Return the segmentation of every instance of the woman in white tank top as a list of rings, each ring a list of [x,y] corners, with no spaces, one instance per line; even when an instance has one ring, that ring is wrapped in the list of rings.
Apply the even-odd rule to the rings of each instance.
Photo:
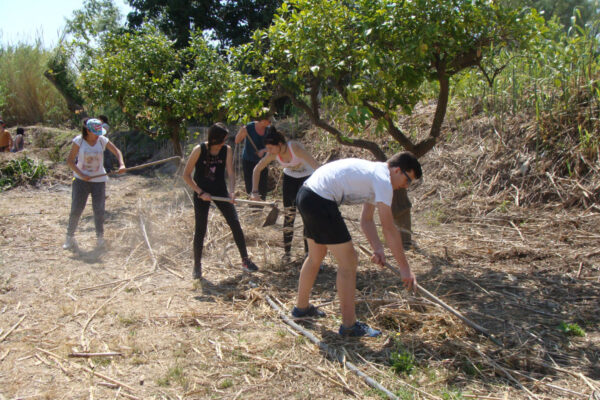
[[[294,141],[286,141],[285,137],[277,131],[274,126],[269,126],[266,130],[264,138],[264,143],[267,150],[266,154],[256,166],[253,172],[251,199],[259,200],[259,194],[258,190],[260,181],[260,175],[262,170],[275,160],[283,167],[283,181],[284,227],[283,234],[284,242],[285,258],[289,261],[291,250],[291,244],[293,237],[293,227],[296,211],[296,196],[298,191],[304,182],[320,165],[306,150],[301,143]],[[304,245],[306,254],[308,248],[305,240]]]

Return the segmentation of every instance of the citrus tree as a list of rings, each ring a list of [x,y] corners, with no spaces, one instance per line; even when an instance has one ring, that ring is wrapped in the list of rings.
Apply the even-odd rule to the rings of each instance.
[[[141,31],[110,35],[96,54],[93,65],[82,72],[79,87],[90,105],[103,105],[115,102],[135,127],[154,137],[167,137],[171,139],[176,155],[183,155],[180,142],[187,130],[187,121],[191,119],[200,120],[216,118],[224,113],[218,108],[229,74],[228,63],[199,35],[193,34],[188,48],[177,49],[172,41],[153,27],[144,27]]]
[[[234,116],[251,114],[278,97],[287,97],[309,116],[313,124],[334,136],[339,143],[369,150],[377,160],[386,160],[386,153],[373,138],[364,134],[366,127],[376,121],[378,134],[388,134],[402,147],[419,157],[431,150],[439,138],[449,99],[451,77],[468,68],[491,68],[493,57],[503,50],[526,48],[542,28],[543,21],[534,10],[505,8],[501,3],[487,0],[417,0],[400,2],[388,0],[290,0],[282,4],[270,28],[256,32],[251,43],[233,49],[232,54],[238,69],[254,71],[254,75],[239,73],[228,94],[227,103]],[[398,112],[410,113],[417,102],[426,96],[425,81],[433,82],[437,88],[437,105],[428,137],[417,143],[396,125]],[[343,102],[344,133],[339,124],[322,117],[322,102],[324,97],[333,94]]]
[[[366,149],[378,160],[387,160],[386,150],[393,152],[403,148],[421,157],[434,147],[440,136],[449,100],[451,77],[469,68],[488,69],[488,75],[495,75],[503,66],[494,66],[493,58],[501,51],[527,48],[543,25],[543,20],[534,10],[505,8],[501,2],[488,0],[415,0],[398,2],[389,0],[289,0],[283,3],[269,28],[255,32],[252,42],[232,50],[232,58],[238,71],[251,70],[252,74],[238,73],[225,100],[232,116],[257,115],[260,109],[272,105],[277,98],[286,97],[298,108],[304,111],[314,125],[332,135],[340,144]],[[437,102],[428,137],[417,140],[404,133],[397,124],[398,114],[402,112],[410,114],[417,103],[428,96],[427,87],[437,87]],[[405,228],[402,235],[405,243],[410,242],[410,203],[405,189],[395,191],[392,208],[397,225]],[[323,115],[323,100],[333,96],[339,106],[337,116],[330,118]],[[388,149],[382,148],[377,142],[391,142]],[[384,137],[389,140],[377,141],[373,135]],[[367,127],[374,124],[376,128],[374,132]]]

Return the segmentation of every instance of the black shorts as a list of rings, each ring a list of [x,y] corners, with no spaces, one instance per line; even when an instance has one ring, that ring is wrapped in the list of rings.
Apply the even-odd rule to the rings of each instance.
[[[336,202],[325,199],[314,192],[306,186],[302,186],[299,191],[296,198],[296,205],[301,215],[304,225],[304,233],[305,237],[314,240],[315,243],[324,245],[331,244],[339,244],[351,241],[351,237]]]

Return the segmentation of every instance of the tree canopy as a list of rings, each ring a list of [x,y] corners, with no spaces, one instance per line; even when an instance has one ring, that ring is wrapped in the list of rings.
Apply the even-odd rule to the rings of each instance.
[[[541,28],[543,21],[533,9],[509,10],[498,3],[482,0],[419,0],[400,3],[388,0],[361,0],[350,2],[342,0],[291,0],[283,4],[270,27],[255,33],[252,43],[234,49],[232,55],[238,67],[249,66],[260,73],[258,78],[243,74],[228,93],[228,106],[237,111],[237,115],[252,113],[274,98],[287,97],[308,115],[313,123],[333,135],[340,143],[367,149],[378,159],[386,159],[385,151],[361,132],[375,120],[380,132],[385,131],[403,147],[421,156],[431,149],[438,139],[448,103],[451,77],[467,68],[482,66],[482,61],[505,49],[526,48]],[[425,96],[424,81],[431,81],[438,85],[438,101],[429,137],[416,144],[396,126],[396,116],[399,111],[410,113],[415,104]],[[340,122],[324,120],[321,109],[324,98],[333,92],[343,102],[339,115],[346,115],[344,127],[351,130],[350,135],[342,132]]]
[[[281,0],[228,0],[224,1],[210,0],[127,0],[134,11],[128,15],[128,20],[131,27],[136,28],[141,27],[146,20],[154,24],[171,39],[176,40],[175,46],[179,48],[186,47],[193,31],[207,31],[212,33],[212,39],[218,40],[223,47],[235,46],[250,41],[253,32],[257,29],[269,26],[276,8],[281,4]]]
[[[80,87],[90,105],[116,103],[134,124],[138,128],[143,130],[151,136],[165,136],[171,138],[176,154],[181,155],[180,139],[186,132],[187,125],[186,121],[193,118],[198,120],[220,118],[219,106],[221,95],[225,90],[229,69],[227,63],[215,50],[206,43],[201,34],[193,34],[189,46],[184,49],[177,49],[172,41],[152,27],[145,27],[142,31],[108,36],[101,51],[102,56],[97,58],[95,63],[81,75]]]

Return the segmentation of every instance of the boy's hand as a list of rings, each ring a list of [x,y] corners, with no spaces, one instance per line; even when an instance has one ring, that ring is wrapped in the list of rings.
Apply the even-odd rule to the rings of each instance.
[[[385,266],[386,259],[385,258],[384,250],[382,247],[381,249],[375,250],[371,256],[371,260],[372,262],[381,266]]]
[[[417,286],[417,282],[416,277],[410,268],[408,268],[408,271],[401,269],[401,277],[405,287],[410,291],[411,291],[416,294]]]

